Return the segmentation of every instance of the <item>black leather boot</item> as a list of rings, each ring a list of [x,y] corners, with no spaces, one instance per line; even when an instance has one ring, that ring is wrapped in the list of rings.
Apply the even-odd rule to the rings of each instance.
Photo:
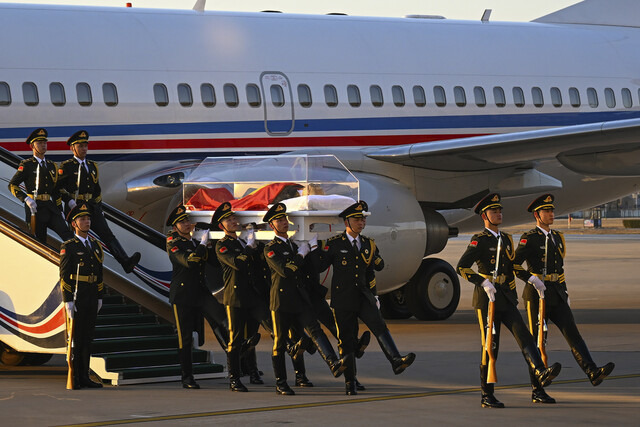
[[[531,371],[540,385],[540,387],[545,387],[551,384],[552,380],[560,373],[561,368],[561,364],[557,363],[557,362],[547,368],[546,369],[538,350],[534,345],[530,345],[522,349],[523,355]]]
[[[91,380],[89,375],[90,369],[90,345],[88,342],[81,350],[81,362],[82,368],[78,373],[79,381],[79,385],[84,388],[101,388],[103,387],[102,383],[95,382]]]
[[[394,374],[398,375],[411,365],[415,359],[415,353],[409,353],[405,356],[401,356],[393,340],[389,331],[388,330],[377,337],[380,346],[388,360],[391,362]]]
[[[265,383],[264,382],[261,377],[260,372],[257,367],[257,362],[255,348],[254,346],[250,350],[244,353],[244,359],[246,363],[247,368],[250,381],[250,384],[260,385]]]
[[[578,364],[588,377],[593,386],[597,386],[613,371],[615,364],[611,362],[601,367],[597,367],[590,354],[585,342],[582,340],[573,348],[571,348],[572,353]]]
[[[540,384],[537,379],[534,372],[529,367],[529,374],[532,387],[532,402],[535,403],[552,404],[556,403],[555,399],[548,395],[544,389]]]
[[[276,380],[276,394],[283,395],[295,395],[295,392],[291,389],[287,383],[287,378],[285,360],[283,354],[275,356],[272,356],[272,363]]]
[[[345,382],[345,395],[357,395],[357,389],[356,384],[357,382],[355,374],[356,370],[355,358],[354,354],[349,354],[349,355],[342,357],[346,364],[346,368],[344,372]]]
[[[141,257],[141,253],[136,252],[130,257],[127,256],[126,252],[120,244],[118,240],[115,239],[108,243],[109,248],[114,257],[121,265],[126,273],[131,273],[139,262]]]
[[[370,343],[371,335],[370,331],[365,331],[358,340],[355,353],[355,357],[357,358],[361,358],[364,354],[365,350],[369,344]]]
[[[292,358],[292,362],[295,370],[295,385],[298,387],[313,387],[314,385],[306,376],[306,370],[303,356],[301,356],[297,359]]]
[[[229,341],[228,330],[221,326],[216,326],[218,327],[212,328],[212,330],[214,335],[219,344],[225,353],[228,351],[228,343]]]
[[[344,360],[338,359],[336,354],[325,334],[322,332],[316,336],[312,336],[313,341],[315,346],[323,359],[329,367],[334,377],[339,377],[347,367],[344,364]]]
[[[227,352],[227,358],[228,368],[230,383],[230,390],[236,392],[248,392],[248,390],[242,383],[240,379],[240,363],[239,350],[235,349]]]
[[[487,365],[480,365],[481,391],[481,406],[488,408],[504,408],[504,404],[495,398],[494,393],[494,384],[487,383],[488,367]]]

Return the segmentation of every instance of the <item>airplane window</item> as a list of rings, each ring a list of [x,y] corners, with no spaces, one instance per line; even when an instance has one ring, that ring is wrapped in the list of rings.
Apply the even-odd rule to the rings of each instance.
[[[616,107],[616,103],[614,91],[610,88],[605,88],[605,99],[607,107],[612,108]]]
[[[561,107],[562,105],[562,98],[560,89],[556,87],[552,87],[550,90],[551,96],[552,105],[555,107]]]
[[[336,107],[338,104],[338,97],[336,88],[332,85],[325,85],[324,87],[324,91],[325,101],[328,107]]]
[[[156,83],[153,87],[155,102],[157,105],[162,107],[167,106],[169,102],[168,93],[167,89],[165,85],[160,83]],[[103,89],[104,91],[104,86]]]
[[[192,91],[190,85],[182,83],[184,84],[178,84],[177,88],[178,90],[178,99],[180,104],[185,107],[193,106],[193,100]]]
[[[117,87],[112,83],[104,83],[102,87],[103,92],[103,96],[105,105],[110,106],[116,106],[118,103]]]
[[[416,85],[417,86],[413,86],[413,90],[414,102],[417,107],[422,107],[426,106],[427,101],[426,100],[426,95],[424,90],[422,86]]]
[[[31,82],[23,82],[22,89],[24,101],[27,106],[37,106],[39,103],[39,99],[37,87],[35,83]]]
[[[625,88],[624,87],[621,91],[623,102],[624,107],[627,108],[631,108],[633,104],[631,92],[629,89]]]
[[[513,96],[516,107],[524,107],[525,103],[525,99],[523,90],[519,87],[514,87],[512,91]]]
[[[474,87],[474,94],[475,102],[478,107],[482,107],[486,106],[486,97],[485,92],[483,88],[479,86],[475,86],[477,87]]]
[[[466,106],[467,102],[466,99],[466,95],[463,87],[459,86],[455,86],[454,89],[454,99],[457,106],[462,107]]]
[[[594,88],[588,88],[587,90],[587,94],[588,100],[590,107],[594,108],[598,107],[599,103],[598,99],[597,92]]]
[[[569,88],[569,94],[570,104],[574,107],[579,107],[581,104],[580,95],[578,89],[574,87],[570,87],[572,88]]]
[[[297,89],[298,93],[298,98],[299,102],[302,107],[307,108],[311,106],[312,104],[312,98],[311,91],[308,85],[304,84],[300,84]]]
[[[64,106],[66,103],[66,98],[64,88],[62,84],[58,82],[54,82],[49,85],[50,96],[52,104],[56,106]]]
[[[531,90],[533,102],[534,106],[538,107],[542,107],[544,104],[543,94],[541,89],[538,87],[533,87]]]
[[[361,98],[359,88],[355,85],[348,85],[347,88],[348,101],[351,106],[354,107],[359,107],[361,104]]]
[[[442,107],[446,106],[446,96],[444,88],[441,86],[435,86],[433,89],[435,102],[437,106]]]
[[[270,88],[271,97],[272,103],[275,107],[283,107],[285,104],[284,92],[282,87],[278,84],[273,84]]]
[[[253,84],[249,84],[246,86],[246,90],[247,100],[248,102],[251,107],[259,107],[261,104],[261,98],[259,89],[257,85]]]
[[[372,105],[375,107],[382,107],[384,103],[383,94],[381,87],[377,85],[371,85],[370,88],[370,94]]]
[[[78,104],[82,106],[90,106],[92,103],[92,96],[91,89],[88,83],[81,82],[76,84],[76,92]]]
[[[496,107],[505,107],[506,105],[506,98],[505,93],[502,87],[495,87],[494,86],[493,91],[494,100]]]
[[[235,85],[231,84],[225,84],[223,87],[223,93],[226,105],[230,107],[237,107],[239,103],[237,89]]]
[[[9,85],[5,82],[0,82],[0,106],[7,106],[11,104],[11,94]]]
[[[399,107],[403,107],[405,104],[405,100],[404,91],[402,87],[397,85],[393,85],[395,86],[392,86],[392,95],[393,101],[395,106]]]
[[[215,89],[212,85],[207,83],[203,83],[200,88],[202,102],[205,107],[214,107],[216,103]]]

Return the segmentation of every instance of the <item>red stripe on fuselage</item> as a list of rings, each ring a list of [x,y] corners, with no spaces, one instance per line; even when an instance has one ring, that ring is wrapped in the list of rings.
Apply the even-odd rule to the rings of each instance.
[[[13,326],[17,329],[26,333],[39,334],[51,333],[52,332],[65,323],[65,316],[61,307],[56,314],[52,317],[45,323],[41,325],[35,326],[30,326],[21,324],[14,320],[0,313],[0,319]]]

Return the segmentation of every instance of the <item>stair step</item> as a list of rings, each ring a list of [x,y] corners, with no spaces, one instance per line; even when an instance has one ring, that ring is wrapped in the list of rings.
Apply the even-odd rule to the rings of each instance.
[[[99,314],[96,320],[96,325],[104,326],[109,325],[123,325],[146,324],[157,324],[157,317],[153,314]]]
[[[166,377],[181,377],[181,369],[179,365],[170,365],[168,366],[158,366],[139,368],[129,368],[115,371],[120,374],[122,380],[143,378]],[[224,372],[223,365],[210,363],[193,363],[193,374],[218,373]]]
[[[141,350],[164,349],[178,348],[178,339],[177,335],[162,335],[160,336],[149,336],[130,338],[107,338],[94,340],[92,344],[92,354]]]
[[[116,294],[112,294],[114,295],[103,295],[102,297],[103,303],[104,305],[117,304],[123,304],[125,303],[124,298],[122,295]]]
[[[124,314],[141,313],[140,305],[130,304],[109,304],[103,306],[100,311],[100,314],[106,315],[107,314]]]
[[[105,361],[105,368],[109,371],[117,371],[121,369],[156,366],[162,366],[179,364],[179,357],[177,348],[169,350],[157,350],[137,351],[129,353],[101,354],[94,354],[93,357],[102,357]],[[209,361],[209,352],[202,350],[192,350],[193,363],[204,363]]]
[[[154,336],[167,334],[170,335],[174,335],[175,333],[173,326],[168,324],[148,324],[143,325],[134,325],[112,326],[96,326],[95,331],[95,338],[133,337],[138,335],[139,337],[152,335]]]

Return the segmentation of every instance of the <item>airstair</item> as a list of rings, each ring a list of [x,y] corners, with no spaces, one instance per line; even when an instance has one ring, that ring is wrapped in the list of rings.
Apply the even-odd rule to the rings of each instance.
[[[104,279],[108,294],[98,316],[90,368],[101,379],[114,385],[181,380],[177,349],[178,341],[168,300],[171,267],[165,251],[165,236],[105,204],[103,210],[113,232],[129,252],[139,251],[143,254],[141,262],[132,274],[126,274],[114,258],[105,249]],[[8,182],[17,168],[20,158],[0,147],[0,257],[4,273],[0,279],[0,342],[1,360],[17,364],[37,364],[46,362],[49,354],[64,354],[66,339],[64,308],[58,280],[59,257],[58,250],[61,242],[55,233],[50,233],[47,246],[37,242],[29,232],[25,222],[23,205],[8,191]],[[193,357],[195,379],[226,377],[222,364],[214,363],[212,352],[195,349]]]

